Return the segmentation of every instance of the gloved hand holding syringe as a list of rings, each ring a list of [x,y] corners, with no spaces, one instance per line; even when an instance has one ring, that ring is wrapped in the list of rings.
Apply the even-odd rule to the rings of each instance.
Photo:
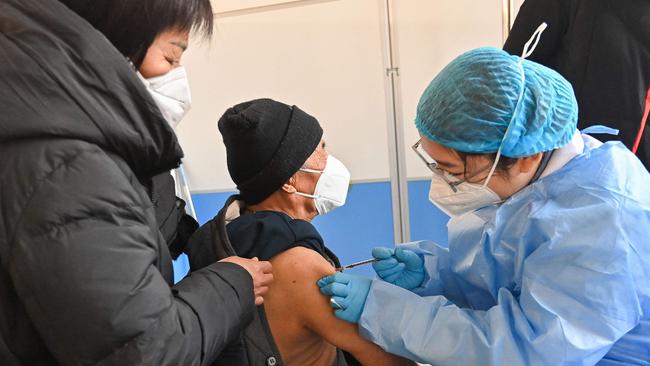
[[[368,259],[350,264],[335,268],[336,272],[342,272],[347,269],[353,268],[359,266],[376,262],[380,260],[382,260],[378,258],[370,258],[372,259]]]

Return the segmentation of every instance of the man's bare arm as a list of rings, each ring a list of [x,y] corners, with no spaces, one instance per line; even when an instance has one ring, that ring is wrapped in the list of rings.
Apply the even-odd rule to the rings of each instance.
[[[329,299],[320,293],[316,284],[317,280],[326,275],[334,273],[334,268],[319,254],[312,250],[300,247],[295,247],[273,258],[275,278],[293,278],[291,290],[284,295],[290,297],[287,302],[293,307],[293,313],[300,318],[307,328],[321,336],[331,344],[350,353],[363,364],[376,366],[389,365],[393,366],[398,365],[416,365],[415,363],[385,352],[378,346],[371,342],[364,339],[359,335],[357,325],[336,318],[328,302]]]

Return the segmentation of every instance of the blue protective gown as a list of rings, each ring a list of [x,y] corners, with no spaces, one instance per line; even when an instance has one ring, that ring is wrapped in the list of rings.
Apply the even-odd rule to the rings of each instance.
[[[563,167],[523,189],[498,207],[489,207],[451,221],[449,225],[449,249],[427,242],[411,243],[411,247],[424,254],[427,277],[422,287],[411,292],[381,281],[374,281],[359,323],[362,335],[388,351],[420,362],[437,365],[650,365],[650,175],[637,159],[620,143],[608,143],[596,148],[587,148]]]

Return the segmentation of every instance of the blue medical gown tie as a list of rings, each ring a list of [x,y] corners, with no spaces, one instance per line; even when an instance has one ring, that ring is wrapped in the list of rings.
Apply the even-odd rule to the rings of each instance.
[[[487,208],[449,222],[449,250],[427,241],[408,244],[407,248],[423,254],[427,273],[424,284],[411,292],[381,281],[374,281],[359,323],[361,334],[388,351],[420,362],[437,365],[650,365],[650,196],[650,175],[636,158],[620,143],[608,143],[594,149],[587,149],[562,168],[530,185],[498,207]]]

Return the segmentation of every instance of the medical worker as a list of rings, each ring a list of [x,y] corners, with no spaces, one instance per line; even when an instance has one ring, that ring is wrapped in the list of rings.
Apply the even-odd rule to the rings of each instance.
[[[650,365],[650,176],[639,160],[620,142],[603,143],[576,130],[578,109],[571,85],[555,71],[526,59],[530,42],[521,58],[494,48],[477,48],[456,58],[426,88],[417,108],[416,125],[422,139],[413,147],[433,173],[429,199],[450,216],[448,249],[427,241],[407,244],[394,249],[374,248],[373,255],[381,261],[372,264],[381,280],[340,273],[319,280],[321,292],[332,297],[330,302],[339,318],[359,324],[360,334],[390,352],[424,363],[440,365]]]

